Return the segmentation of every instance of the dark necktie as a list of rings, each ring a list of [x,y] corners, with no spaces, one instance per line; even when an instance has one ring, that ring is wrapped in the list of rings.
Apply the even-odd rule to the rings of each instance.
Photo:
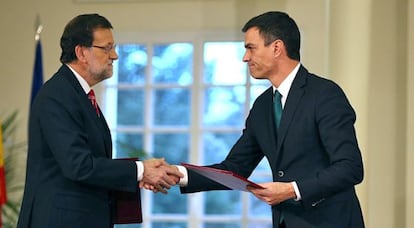
[[[275,117],[276,129],[277,131],[280,125],[280,122],[282,114],[281,94],[276,90],[275,89],[274,96],[274,107]],[[284,216],[282,210],[280,213],[279,223],[279,227],[285,227],[283,222],[284,220]]]
[[[280,125],[280,122],[282,114],[281,94],[276,90],[275,89],[274,98],[274,107],[275,117],[276,129],[278,129]]]
[[[91,102],[93,106],[94,107],[96,112],[99,118],[100,114],[98,106],[96,99],[95,94],[93,90],[94,89],[91,89],[88,94],[88,98]]]

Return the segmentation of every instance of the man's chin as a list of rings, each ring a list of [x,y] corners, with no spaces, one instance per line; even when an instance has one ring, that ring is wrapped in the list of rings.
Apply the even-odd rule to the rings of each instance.
[[[255,79],[264,79],[264,77],[261,77],[261,75],[254,71],[250,70],[249,71],[249,72],[252,78],[253,77]]]
[[[106,72],[104,79],[107,79],[112,77],[113,75],[113,70],[112,69],[107,71]]]
[[[103,80],[111,78],[113,74],[108,74],[110,75],[106,75],[103,79]]]
[[[264,76],[260,76],[251,74],[251,76],[255,79],[259,80],[263,79],[267,79],[268,78]]]

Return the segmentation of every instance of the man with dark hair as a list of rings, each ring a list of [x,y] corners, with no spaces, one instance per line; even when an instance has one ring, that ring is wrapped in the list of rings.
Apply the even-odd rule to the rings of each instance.
[[[310,73],[300,62],[300,33],[295,21],[284,12],[268,12],[253,18],[246,23],[242,30],[245,34],[245,53],[242,60],[247,63],[251,75],[256,79],[267,79],[273,85],[262,93],[255,101],[246,120],[245,127],[241,136],[222,163],[208,166],[231,171],[248,178],[264,156],[269,161],[273,176],[273,182],[261,183],[263,189],[247,187],[255,196],[272,207],[273,227],[304,228],[355,228],[364,227],[363,217],[354,186],[363,181],[363,164],[354,127],[356,116],[354,111],[341,88],[334,82]],[[226,187],[179,166],[184,175],[180,182],[182,193],[188,193],[203,191],[228,189]]]
[[[152,159],[144,161],[118,160],[112,160],[112,145],[110,132],[105,119],[97,104],[92,87],[98,83],[112,76],[113,70],[113,62],[118,58],[112,33],[112,25],[107,19],[97,14],[86,14],[75,17],[66,25],[61,40],[62,53],[60,58],[62,65],[56,73],[43,86],[35,98],[30,111],[28,148],[27,171],[24,195],[18,223],[19,228],[31,227],[35,228],[84,227],[95,227],[104,228],[113,226],[111,219],[111,192],[116,191],[136,192],[139,180],[151,184],[158,191],[164,192],[172,185],[176,183],[172,177],[182,175],[170,166],[162,159]]]

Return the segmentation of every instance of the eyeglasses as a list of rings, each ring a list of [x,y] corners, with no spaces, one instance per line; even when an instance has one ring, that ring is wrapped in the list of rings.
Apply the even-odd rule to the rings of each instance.
[[[115,50],[116,46],[115,43],[114,45],[102,46],[94,45],[90,46],[93,47],[98,48],[104,50],[104,52],[108,54],[113,50]]]

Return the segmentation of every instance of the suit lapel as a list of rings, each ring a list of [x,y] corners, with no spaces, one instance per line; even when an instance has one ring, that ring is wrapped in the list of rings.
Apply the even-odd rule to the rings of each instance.
[[[308,73],[306,69],[301,65],[300,68],[294,80],[290,89],[283,111],[280,123],[280,126],[277,135],[277,151],[279,151],[284,140],[290,124],[292,121],[296,110],[305,92],[304,87],[306,84],[306,78]]]
[[[112,141],[109,127],[108,126],[105,118],[101,111],[100,110],[101,115],[99,119],[101,120],[101,124],[100,125],[102,128],[101,132],[104,133],[101,135],[103,135],[105,146],[105,151],[108,158],[112,158]]]
[[[110,131],[105,118],[104,117],[103,113],[101,111],[100,107],[97,108],[99,108],[100,116],[97,115],[96,111],[92,105],[90,100],[88,99],[86,94],[86,96],[88,113],[94,121],[98,127],[99,129],[99,133],[102,137],[105,145],[105,153],[108,158],[112,158],[112,145]]]
[[[70,69],[66,65],[62,65],[61,69],[59,70],[63,71],[66,77],[70,83],[75,89],[77,93],[81,98],[82,103],[80,104],[85,108],[83,108],[93,120],[96,124],[99,130],[96,136],[100,135],[105,143],[105,153],[107,157],[112,158],[112,145],[109,127],[108,127],[105,119],[100,109],[101,116],[99,117],[97,116],[96,111],[85,93],[76,77]]]

